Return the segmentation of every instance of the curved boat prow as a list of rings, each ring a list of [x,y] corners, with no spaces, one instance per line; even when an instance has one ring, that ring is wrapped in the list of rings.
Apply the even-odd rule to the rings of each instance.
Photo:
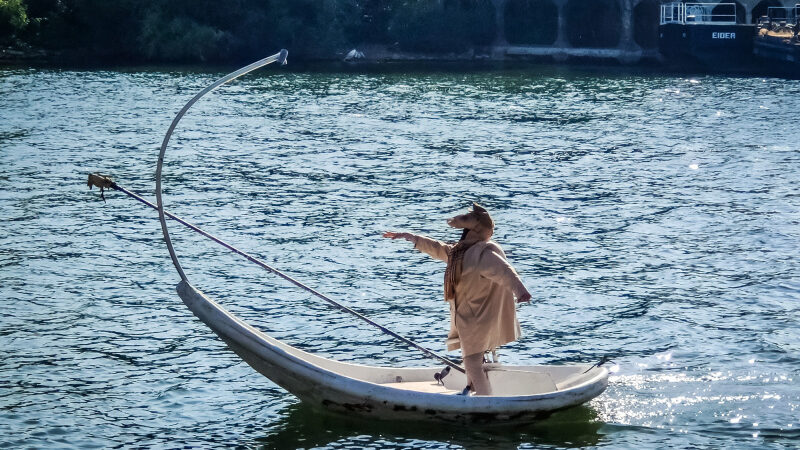
[[[433,379],[440,367],[395,368],[370,366],[346,363],[317,356],[293,347],[260,331],[241,320],[185,281],[181,281],[177,287],[178,294],[189,309],[210,328],[236,353],[253,368],[303,401],[315,406],[337,412],[395,420],[433,419],[452,422],[477,422],[493,424],[525,423],[556,410],[584,403],[603,392],[608,384],[608,371],[602,367],[594,367],[587,371],[588,365],[538,366],[515,366],[489,365],[488,372],[494,391],[493,396],[469,396],[457,395],[466,384],[466,376],[453,370],[440,384]]]

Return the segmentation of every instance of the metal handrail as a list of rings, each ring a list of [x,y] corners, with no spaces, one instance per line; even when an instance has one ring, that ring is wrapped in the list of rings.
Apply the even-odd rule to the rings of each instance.
[[[690,3],[672,2],[672,3],[661,4],[660,23],[662,25],[673,23],[685,25],[694,24],[703,24],[726,25],[737,24],[736,3]],[[720,6],[728,7],[732,9],[732,13],[714,13],[713,10]]]
[[[766,28],[773,29],[777,27],[790,26],[797,26],[800,22],[800,2],[793,7],[768,7],[766,15],[758,18],[758,28]]]
[[[798,6],[800,6],[799,4],[792,7],[767,7],[767,17],[770,19],[777,19],[790,20],[796,18]],[[780,11],[785,14],[775,14]]]

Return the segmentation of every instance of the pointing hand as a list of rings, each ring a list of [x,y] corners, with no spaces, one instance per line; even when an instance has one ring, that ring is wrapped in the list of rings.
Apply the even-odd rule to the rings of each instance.
[[[408,241],[412,241],[413,239],[413,235],[409,233],[397,232],[392,232],[386,231],[388,232],[384,232],[382,236],[385,238],[396,239],[404,239]]]

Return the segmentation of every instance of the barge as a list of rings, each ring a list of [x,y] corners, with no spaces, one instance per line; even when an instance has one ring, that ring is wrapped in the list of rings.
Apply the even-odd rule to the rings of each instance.
[[[745,67],[754,62],[753,48],[754,44],[755,26],[743,23],[743,15],[737,10],[737,3],[689,3],[676,2],[661,4],[659,31],[659,49],[669,65],[696,66],[717,69],[733,69]]]
[[[800,3],[791,8],[769,7],[766,16],[762,16],[758,21],[754,44],[754,54],[764,60],[785,63],[789,66],[784,68],[800,72]]]

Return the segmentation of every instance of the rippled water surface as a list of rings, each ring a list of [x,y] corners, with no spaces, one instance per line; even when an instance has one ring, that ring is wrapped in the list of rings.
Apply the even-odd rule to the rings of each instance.
[[[407,230],[447,240],[458,237],[444,222],[476,199],[491,211],[498,225],[496,235],[536,300],[518,310],[525,337],[502,352],[506,363],[592,362],[611,354],[620,366],[607,391],[584,407],[564,411],[531,426],[500,431],[360,421],[317,414],[242,362],[182,305],[173,288],[178,280],[164,246],[155,212],[117,192],[106,192],[107,204],[84,185],[88,172],[111,174],[119,184],[153,199],[156,151],[174,114],[196,92],[224,73],[209,71],[77,71],[0,69],[0,348],[0,447],[181,446],[496,448],[565,447],[795,447],[800,441],[800,121],[800,82],[760,78],[681,77],[544,68],[475,72],[399,70],[387,73],[299,72],[271,67],[206,97],[193,108],[177,130],[165,170],[167,208],[388,326],[441,352],[448,316],[441,295],[442,264],[417,253],[409,244],[379,238],[382,230]],[[380,334],[191,233],[173,226],[176,247],[192,281],[253,325],[300,348],[337,359],[379,365],[431,364]]]

